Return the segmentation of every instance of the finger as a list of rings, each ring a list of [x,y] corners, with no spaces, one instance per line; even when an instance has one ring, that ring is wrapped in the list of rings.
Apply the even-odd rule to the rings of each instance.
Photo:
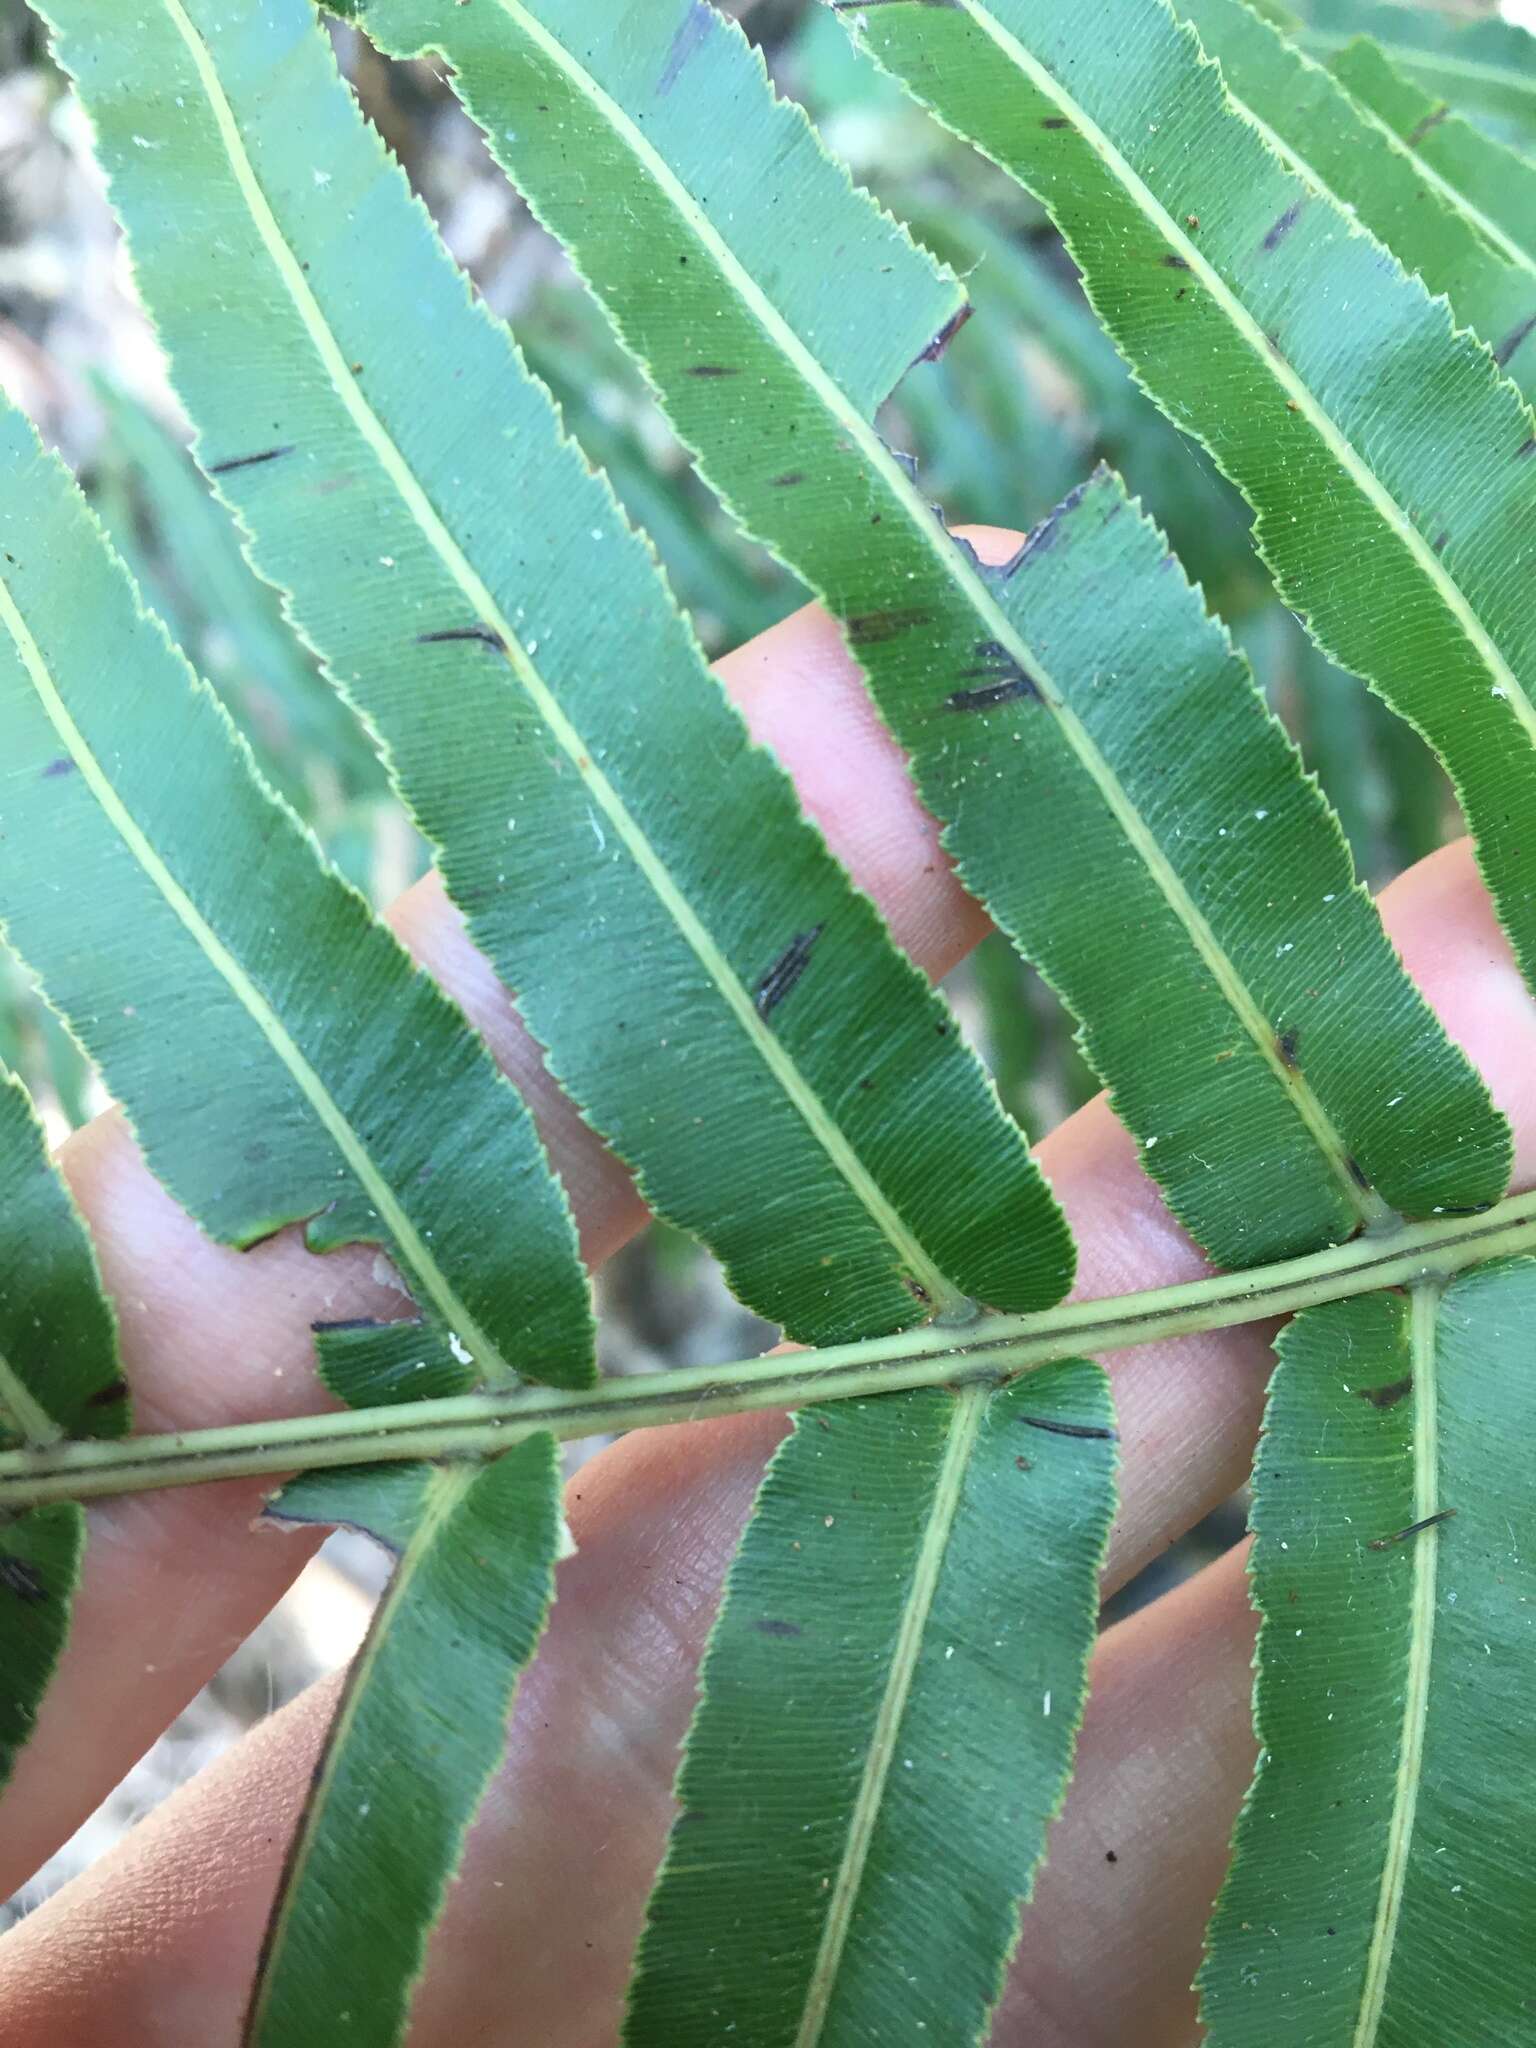
[[[278,1547],[246,1534],[254,1488],[127,1503],[102,1509],[76,1634],[41,1738],[26,1757],[6,1818],[0,1882],[17,1882],[61,1838],[281,1590],[305,1552],[298,1543]],[[142,1171],[121,1133],[100,1125],[84,1135],[74,1155],[85,1205],[107,1240],[109,1280],[123,1302],[128,1355],[151,1426],[293,1409],[318,1398],[308,1364],[308,1322],[318,1314],[387,1310],[358,1258],[315,1262],[289,1239],[240,1258],[205,1244]],[[1266,1358],[1261,1334],[1251,1331],[1167,1346],[1116,1361],[1128,1473],[1117,1555],[1128,1570],[1229,1491],[1252,1438]],[[1389,921],[1449,1020],[1481,1057],[1502,1100],[1530,1122],[1532,1013],[1462,848],[1438,859],[1388,896]],[[1142,1175],[1132,1147],[1099,1103],[1046,1147],[1046,1161],[1087,1251],[1079,1291],[1094,1294],[1195,1276],[1203,1266]],[[907,839],[873,826],[859,789],[820,776],[819,729],[799,738],[826,831],[851,864],[878,888],[890,881],[880,863],[893,843],[907,852],[890,863],[908,885],[892,913],[916,942],[962,946],[978,927],[942,863],[933,857],[933,831],[898,773],[889,787],[908,808]],[[850,696],[849,729],[889,753],[826,621],[805,613],[776,631],[774,657],[814,718]],[[411,913],[441,948],[437,963],[449,986],[461,986],[501,1052],[516,1068],[521,1038],[509,1005],[450,915],[424,894],[411,899]],[[567,1111],[569,1131],[589,1147],[591,1170],[576,1194],[595,1249],[622,1232],[628,1192]],[[765,721],[776,700],[760,672],[739,682],[762,729],[784,747],[798,772],[792,719],[776,734]],[[137,1660],[123,1615],[139,1618],[155,1642],[155,1656]],[[534,1076],[528,1085],[548,1123],[559,1102]],[[749,671],[760,643],[737,659]]]
[[[612,1497],[582,1532],[588,1573],[573,1559],[553,1628],[579,1608],[556,1654],[543,1658],[516,1716],[511,1756],[486,1805],[438,1932],[414,2015],[412,2042],[472,2039],[493,2048],[607,2048],[616,2040],[623,1985],[670,1808],[678,1667],[692,1668],[769,1425],[744,1417],[712,1429],[720,1452],[688,1533],[703,1545],[703,1571],[669,1546],[666,1518],[684,1433],[650,1433],[641,1492],[611,1526]],[[1181,2040],[1200,1935],[1253,1752],[1246,1711],[1253,1627],[1238,1561],[1230,1558],[1109,1633],[1099,1649],[1078,1771],[1005,2000],[997,2048],[1089,2048],[1133,2038],[1151,2048]],[[297,1815],[336,1691],[327,1684],[283,1712],[170,1802],[98,1868],[28,1920],[0,1949],[0,2047],[115,2048],[153,2039],[157,2048],[234,2043],[287,1833]],[[684,1590],[680,1601],[646,1585],[639,1543],[651,1537]]]
[[[267,1611],[304,1563],[313,1543],[251,1534],[266,1482],[249,1482],[92,1506],[86,1568],[69,1643],[40,1727],[0,1805],[0,1898],[27,1878],[88,1813]],[[208,1242],[146,1170],[123,1118],[101,1117],[66,1146],[62,1162],[97,1242],[106,1283],[118,1305],[124,1366],[135,1392],[136,1426],[149,1431],[248,1420],[328,1405],[313,1372],[310,1326],[315,1319],[401,1314],[404,1304],[363,1250],[314,1259],[292,1232],[241,1255]],[[757,738],[776,749],[836,854],[880,903],[896,935],[930,974],[943,975],[984,927],[937,848],[937,837],[828,620],[807,610],[729,658],[720,668]],[[532,1104],[572,1198],[589,1261],[599,1262],[637,1228],[645,1216],[631,1183],[551,1082],[511,1002],[432,877],[398,903],[392,917],[403,939],[462,1004]]]

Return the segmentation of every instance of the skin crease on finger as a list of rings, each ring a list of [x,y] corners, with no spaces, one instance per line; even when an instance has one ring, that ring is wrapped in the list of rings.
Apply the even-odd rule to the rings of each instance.
[[[566,2011],[576,1973],[598,2030],[567,2037],[581,2048],[610,2040],[617,1981],[666,1821],[666,1791],[691,1700],[692,1660],[722,1567],[778,1421],[751,1417],[627,1439],[582,1474],[572,1516],[584,1551],[563,1569],[557,1617],[519,1708],[514,1750],[541,1760],[502,1779],[475,1842],[498,1841],[504,1820],[540,1886],[499,1923],[494,1954],[518,1953],[518,2007]],[[302,1540],[247,1532],[259,1488],[223,1487],[93,1509],[90,1570],[73,1643],[43,1728],[3,1809],[0,1886],[21,1879],[111,1783],[282,1588],[307,1551]],[[189,1425],[296,1409],[316,1399],[307,1359],[307,1323],[319,1314],[391,1309],[364,1253],[315,1262],[288,1237],[243,1257],[209,1246],[145,1174],[122,1124],[108,1118],[73,1142],[69,1165],[120,1308],[141,1426]],[[304,1758],[283,1762],[285,1736],[318,1710],[309,1703],[259,1740],[267,1760],[262,1807],[184,1802],[203,1830],[179,1842],[145,1829],[117,1867],[63,1897],[0,1947],[0,2042],[219,2041],[228,2003],[182,2034],[152,2014],[186,1972],[247,1971],[281,1839],[279,1791]],[[923,965],[942,973],[983,929],[953,878],[826,620],[803,613],[721,665],[758,736],[782,754],[829,839]],[[1112,1570],[1124,1576],[1230,1489],[1250,1449],[1267,1354],[1261,1335],[1253,1332],[1174,1343],[1114,1359],[1127,1477]],[[1383,906],[1406,960],[1522,1130],[1521,1177],[1536,1171],[1536,1020],[1495,927],[1464,847],[1438,856],[1388,892]],[[632,1189],[541,1074],[508,1000],[430,885],[399,907],[401,935],[454,991],[535,1104],[571,1189],[592,1258],[616,1248],[642,1215]],[[1201,1263],[1141,1173],[1129,1142],[1100,1102],[1051,1138],[1041,1152],[1086,1251],[1078,1290],[1092,1295],[1191,1276]],[[582,1899],[583,1917],[615,1931],[611,1954],[566,1953],[534,1917],[542,1896]],[[163,1964],[142,1986],[138,2021],[113,1954],[121,1943]],[[229,1859],[193,1877],[188,1865],[213,1858],[223,1829]],[[622,1841],[603,1822],[614,1810],[629,1817]],[[228,1939],[193,1939],[214,1915]]]

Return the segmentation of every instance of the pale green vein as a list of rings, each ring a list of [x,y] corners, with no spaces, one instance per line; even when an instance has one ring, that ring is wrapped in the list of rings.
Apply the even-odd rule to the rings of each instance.
[[[1504,232],[1369,107],[1349,93],[1356,114],[1409,164],[1416,176],[1515,265],[1536,276],[1536,262]],[[1355,204],[1338,193],[1306,158],[1239,94],[1224,72],[1224,85],[1230,104],[1254,126],[1271,148],[1300,176],[1345,213],[1356,215]],[[1303,63],[1311,68],[1311,60],[1300,53]],[[1344,92],[1349,89],[1338,80],[1333,80]]]
[[[1312,426],[1342,469],[1401,542],[1492,676],[1492,689],[1510,704],[1532,744],[1536,746],[1536,706],[1449,570],[1303,378],[1271,349],[1262,329],[1183,225],[1167,210],[1106,133],[1052,73],[977,0],[955,1],[1041,95],[1063,110],[1149,220],[1226,314],[1235,332],[1271,378],[1293,399],[1296,411]],[[1201,64],[1219,72],[1190,29],[1184,30]]]
[[[828,2008],[836,1984],[896,1748],[969,1467],[992,1389],[978,1386],[956,1395],[949,1435],[893,1651],[891,1670],[876,1720],[839,1868],[830,1890],[820,1946],[808,1984],[795,2048],[815,2048],[822,2038]]]
[[[44,1448],[60,1441],[65,1434],[64,1429],[38,1401],[4,1356],[0,1352],[0,1417],[9,1416],[30,1448]]]
[[[44,657],[8,587],[0,581],[0,621],[9,632],[36,693],[61,742],[111,826],[198,947],[250,1015],[330,1135],[435,1308],[470,1351],[487,1379],[507,1385],[517,1378],[453,1288],[365,1144],[269,1002],[180,885],[125,802],[70,713]]]
[[[1410,163],[1416,175],[1461,215],[1511,264],[1536,277],[1536,259],[1506,232],[1503,227],[1484,213],[1464,191],[1447,178],[1407,140],[1401,137],[1374,110],[1357,100],[1356,105],[1361,113]]]
[[[1377,2040],[1391,1972],[1422,1776],[1435,1631],[1439,1528],[1429,1528],[1418,1535],[1413,1548],[1408,1651],[1398,1769],[1375,1922],[1365,1968],[1359,2013],[1351,2048],[1372,2048]],[[1411,1305],[1411,1357],[1414,1397],[1415,1522],[1438,1512],[1437,1330],[1443,1283],[1432,1279],[1413,1287]]]
[[[592,753],[525,650],[512,625],[452,535],[382,421],[368,403],[261,188],[210,54],[179,0],[163,0],[191,55],[237,184],[252,219],[343,406],[432,547],[482,623],[499,639],[518,681],[658,899],[689,944],[767,1069],[878,1227],[938,1307],[957,1306],[961,1298],[871,1176],[835,1120],[758,1013],[754,1001],[616,789],[594,763]]]
[[[836,423],[842,435],[881,484],[967,604],[985,621],[986,636],[1007,648],[1040,688],[1041,696],[1237,1018],[1276,1077],[1294,1099],[1302,1119],[1365,1224],[1386,1225],[1393,1214],[1374,1192],[1362,1190],[1348,1167],[1348,1149],[1308,1082],[1277,1053],[1274,1029],[1097,746],[1069,708],[1045,661],[1003,610],[987,582],[947,534],[874,427],[847,398],[794,328],[786,321],[643,130],[571,53],[515,0],[495,1],[617,134],[720,271],[751,316]]]

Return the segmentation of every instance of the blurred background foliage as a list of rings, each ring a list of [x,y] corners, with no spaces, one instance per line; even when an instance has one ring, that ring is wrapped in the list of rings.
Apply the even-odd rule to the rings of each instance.
[[[949,521],[1029,528],[1101,460],[1124,474],[1235,635],[1341,815],[1364,879],[1378,885],[1460,828],[1448,786],[1415,735],[1316,653],[1270,589],[1238,497],[1141,394],[1095,320],[1057,237],[1030,200],[911,106],[865,61],[817,0],[734,0],[782,91],[802,102],[854,174],[966,280],[975,311],[938,360],[915,365],[887,407],[882,424]],[[347,876],[382,906],[423,871],[426,853],[395,801],[373,745],[283,624],[278,598],[247,569],[233,524],[198,476],[157,345],[138,309],[81,116],[48,62],[45,36],[19,0],[0,0],[0,382],[82,475],[98,513],[152,605],[228,706],[260,765]],[[590,460],[606,469],[634,524],[649,536],[708,653],[723,653],[802,603],[796,582],[730,528],[556,249],[498,175],[433,67],[385,63],[353,29],[335,28],[338,51],[360,97],[491,309],[508,320]],[[0,1911],[0,1926],[68,1875],[251,1721],[351,1652],[379,1577],[369,1553],[343,1538],[35,1887]],[[742,1355],[770,1341],[688,1240],[656,1227],[609,1265],[601,1280],[605,1366],[617,1372]],[[1046,1131],[1095,1091],[1066,1016],[1039,978],[994,938],[952,979],[949,992],[1009,1106],[1034,1136]],[[26,1079],[57,1140],[105,1104],[98,1082],[20,968],[0,947],[0,1056]],[[1291,0],[1320,56],[1363,27],[1433,59],[1443,51],[1507,60],[1510,28],[1486,0],[1417,8],[1390,0]],[[1222,1510],[1115,1603],[1123,1612],[1237,1538],[1241,1502]],[[1533,140],[1496,86],[1457,105],[1506,139]]]

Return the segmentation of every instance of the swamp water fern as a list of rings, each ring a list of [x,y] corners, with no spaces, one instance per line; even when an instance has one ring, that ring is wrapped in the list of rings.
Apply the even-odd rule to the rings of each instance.
[[[631,2048],[982,2042],[1073,1764],[1116,1486],[1117,1427],[1099,1355],[1180,1333],[1284,1317],[1253,1496],[1259,1762],[1200,1980],[1214,2048],[1512,2048],[1536,2029],[1530,1700],[1536,1675],[1535,1197],[1509,1195],[1510,1131],[1398,963],[1326,801],[1161,531],[1109,468],[1092,470],[1000,565],[951,534],[875,418],[910,364],[941,352],[967,312],[966,286],[850,180],[735,26],[703,0],[367,0],[354,19],[389,57],[440,59],[493,156],[562,245],[719,500],[835,617],[966,886],[1078,1017],[1083,1051],[1210,1275],[1156,1292],[1074,1303],[1068,1226],[978,1061],[721,694],[655,560],[499,324],[473,298],[342,79],[310,0],[46,0],[55,55],[77,90],[206,471],[300,640],[371,734],[455,904],[569,1093],[660,1215],[713,1250],[740,1299],[807,1349],[733,1364],[600,1381],[577,1234],[529,1113],[461,1016],[331,868],[157,621],[69,477],[13,412],[0,423],[0,923],[180,1205],[231,1247],[301,1224],[312,1249],[383,1247],[416,1303],[410,1321],[319,1328],[316,1364],[342,1411],[161,1435],[131,1433],[110,1300],[19,1085],[0,1093],[0,1771],[45,1713],[94,1498],[266,1473],[273,1521],[366,1528],[397,1557],[291,1846],[248,2009],[253,2048],[395,2043],[563,1555],[557,1439],[762,1407],[795,1408],[729,1575],[624,2022]],[[852,0],[831,10],[856,46],[1045,207],[1138,383],[1253,507],[1258,556],[1319,647],[1419,730],[1449,770],[1514,957],[1536,986],[1536,210],[1529,210],[1536,65],[1517,32],[1450,43],[1393,8],[1318,9],[1305,31],[1255,0]]]

